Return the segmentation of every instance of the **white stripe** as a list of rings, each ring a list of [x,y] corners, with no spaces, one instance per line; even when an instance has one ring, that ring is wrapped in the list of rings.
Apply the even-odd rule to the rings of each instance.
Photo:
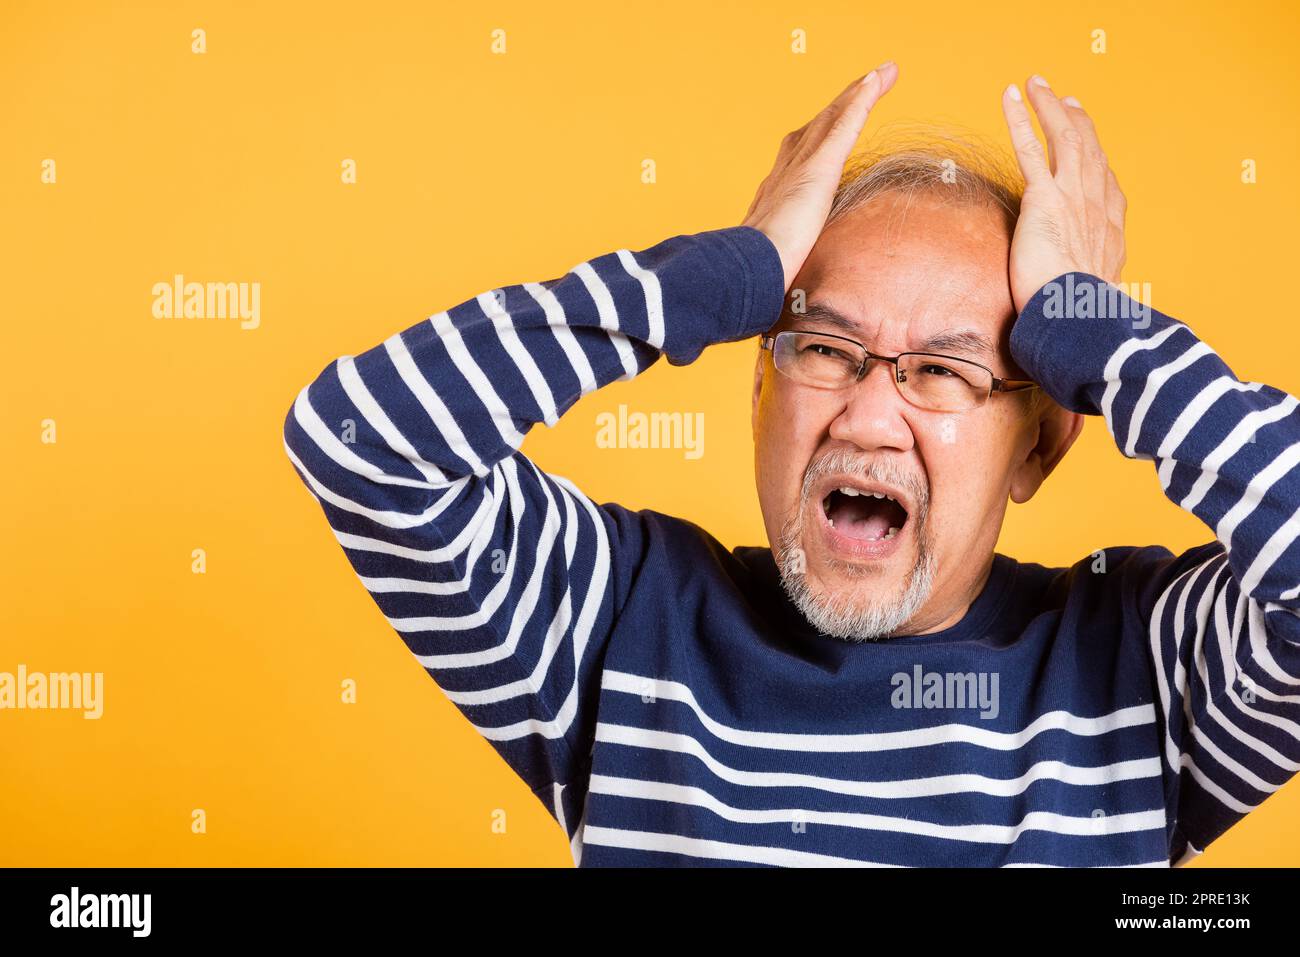
[[[553,718],[548,721],[530,719],[506,726],[492,727],[474,724],[475,729],[491,741],[515,740],[531,734],[538,734],[548,739],[560,738],[567,734],[576,716],[583,657],[591,636],[595,620],[605,596],[609,570],[609,549],[603,524],[593,504],[566,479],[556,476],[548,476],[561,488],[561,492],[570,492],[586,509],[596,528],[597,540],[597,554],[589,586],[571,640],[574,659],[574,680],[564,700]]]
[[[404,593],[438,595],[459,594],[469,590],[480,555],[490,541],[495,522],[496,509],[486,509],[490,514],[484,515],[485,508],[489,503],[486,497],[471,521],[448,547],[460,545],[461,549],[453,553],[457,558],[464,549],[464,539],[470,538],[464,560],[465,572],[459,579],[435,581],[394,577],[384,577],[378,578],[359,576],[366,589],[373,594],[388,593]]]
[[[1153,608],[1148,625],[1148,634],[1150,654],[1157,685],[1157,693],[1161,706],[1161,712],[1168,718],[1165,722],[1164,756],[1171,770],[1178,771],[1177,757],[1181,751],[1172,739],[1172,696],[1164,665],[1167,659],[1163,651],[1163,640],[1165,636],[1161,624],[1165,606],[1170,596],[1180,590],[1178,610],[1185,608],[1189,580],[1201,574],[1212,566],[1212,562],[1205,562],[1180,574],[1160,595]],[[1170,635],[1174,643],[1173,662],[1173,671],[1178,692],[1181,696],[1185,678],[1179,658],[1178,646],[1182,631],[1182,617],[1176,612],[1174,618],[1174,625]]]
[[[1182,323],[1175,323],[1152,337],[1145,339],[1129,339],[1116,349],[1107,362],[1102,375],[1107,384],[1100,405],[1101,412],[1110,429],[1112,436],[1116,438],[1112,415],[1113,404],[1123,383],[1119,375],[1127,359],[1139,352],[1156,349],[1179,330],[1186,328]]]
[[[509,594],[515,567],[516,549],[512,548],[507,558],[507,565],[499,580],[486,595],[474,612],[458,616],[429,616],[417,618],[386,618],[397,631],[463,631],[479,627],[488,622],[496,610]],[[524,513],[525,505],[514,479],[514,461],[507,458],[507,483],[512,504],[510,514],[516,516],[516,522]],[[433,666],[425,662],[435,660],[431,657],[416,655],[417,659],[427,668]]]
[[[1156,456],[1160,461],[1158,476],[1163,488],[1167,491],[1172,481],[1173,472],[1179,460],[1171,458],[1194,427],[1198,424],[1218,398],[1228,392],[1253,392],[1263,387],[1261,383],[1240,383],[1225,375],[1208,384],[1184,409],[1172,425],[1157,451]]]
[[[1158,457],[1165,458],[1171,457],[1193,428],[1204,416],[1212,405],[1223,395],[1228,392],[1253,392],[1262,388],[1262,383],[1241,383],[1225,375],[1214,380],[1202,389],[1193,400],[1189,402],[1171,426],[1156,453]]]
[[[1181,649],[1187,636],[1186,607],[1193,593],[1198,598],[1192,622],[1193,630],[1190,639],[1191,657],[1200,659],[1202,668],[1204,648],[1203,638],[1213,610],[1213,603],[1219,581],[1229,570],[1226,560],[1221,555],[1198,566],[1197,574],[1190,577],[1182,588],[1173,618],[1175,628],[1172,666],[1174,677],[1174,689],[1181,698],[1185,729],[1194,737],[1195,721],[1189,688],[1191,677],[1182,659]],[[1214,574],[1205,582],[1198,586],[1196,579],[1212,570]],[[1172,724],[1172,714],[1166,728]],[[1163,661],[1157,666],[1163,668]]]
[[[1245,445],[1259,429],[1288,415],[1300,402],[1297,398],[1287,395],[1285,399],[1270,408],[1257,410],[1245,416],[1204,460],[1200,465],[1202,473],[1188,493],[1178,505],[1190,512],[1198,505],[1217,479],[1220,466]]]
[[[1194,781],[1207,793],[1214,797],[1227,808],[1241,815],[1247,814],[1257,806],[1239,800],[1211,779],[1198,767],[1190,754],[1185,753],[1180,755],[1178,767],[1189,770]]]
[[[1292,760],[1268,744],[1256,738],[1237,725],[1216,703],[1220,700],[1232,702],[1238,713],[1283,730],[1300,740],[1300,726],[1283,718],[1250,707],[1238,694],[1235,687],[1239,672],[1235,657],[1234,633],[1240,633],[1247,598],[1240,596],[1236,625],[1229,625],[1227,613],[1228,589],[1224,588],[1215,604],[1215,623],[1214,628],[1224,682],[1216,695],[1212,689],[1211,679],[1203,658],[1199,661],[1198,672],[1205,695],[1206,715],[1216,726],[1279,768],[1291,774],[1300,769],[1300,763]],[[1248,772],[1237,775],[1244,780],[1254,779],[1251,786],[1269,793],[1277,787]],[[1213,742],[1208,742],[1210,753],[1231,768],[1237,764],[1225,755],[1221,758]],[[1281,697],[1257,688],[1257,697],[1269,697],[1276,701]],[[1300,702],[1300,697],[1293,697],[1291,701]]]
[[[1037,735],[1049,730],[1062,730],[1081,736],[1099,735],[1123,728],[1155,723],[1155,711],[1152,705],[1131,706],[1096,718],[1079,717],[1064,711],[1043,713],[1020,732],[999,732],[963,724],[952,724],[906,731],[838,734],[816,734],[749,731],[726,726],[716,721],[704,712],[687,686],[673,681],[659,680],[606,669],[602,675],[602,689],[680,702],[688,705],[708,730],[716,737],[734,744],[778,750],[796,750],[822,752],[870,752],[912,748],[958,742],[999,750],[1016,750]]]
[[[373,552],[425,563],[443,563],[454,559],[464,551],[468,540],[477,541],[493,525],[501,504],[499,473],[499,466],[494,472],[494,481],[491,489],[485,489],[474,514],[451,542],[444,546],[430,549],[413,548],[377,539],[334,530],[335,537],[344,548],[355,551]]]
[[[596,542],[596,551],[589,585],[575,631],[574,640],[575,674],[580,673],[579,669],[609,583],[611,550],[603,520],[594,503],[571,482],[563,477],[552,475],[554,481],[584,507],[593,525]]]
[[[1160,698],[1166,714],[1172,716],[1165,723],[1165,755],[1171,769],[1176,773],[1187,768],[1196,784],[1226,807],[1240,814],[1248,813],[1254,806],[1241,801],[1209,777],[1197,764],[1192,754],[1178,747],[1173,740],[1172,700],[1164,678],[1164,658],[1159,623],[1162,617],[1164,604],[1177,587],[1181,591],[1174,618],[1176,629],[1173,633],[1175,689],[1180,696],[1187,738],[1201,745],[1201,750],[1217,759],[1226,757],[1197,727],[1187,686],[1189,678],[1181,659],[1180,649],[1186,635],[1185,612],[1187,600],[1196,587],[1194,580],[1214,567],[1215,575],[1201,587],[1195,616],[1196,630],[1191,637],[1202,683],[1208,690],[1208,671],[1204,659],[1204,643],[1201,639],[1208,623],[1207,598],[1215,595],[1217,581],[1228,569],[1225,557],[1217,556],[1182,575],[1162,593],[1153,613],[1150,625],[1150,635]],[[1218,725],[1248,745],[1254,740],[1225,720]],[[1246,770],[1247,775],[1263,786],[1261,790],[1269,791],[1276,788]],[[1240,772],[1247,769],[1229,760],[1228,769]],[[1226,604],[1220,610],[1226,625]],[[1226,588],[1220,600],[1226,602]]]
[[[1247,606],[1248,618],[1248,631],[1251,657],[1256,665],[1270,677],[1281,683],[1295,687],[1300,684],[1300,677],[1289,672],[1274,658],[1268,647],[1268,632],[1263,610],[1258,602],[1250,601]]]
[[[567,513],[563,522],[565,557],[564,592],[544,637],[538,660],[531,673],[513,682],[473,691],[446,692],[449,698],[458,705],[484,705],[523,696],[539,697],[552,661],[561,646],[571,620],[572,602],[571,573],[577,535],[576,514],[571,500],[566,498],[563,502]]]
[[[1241,578],[1240,587],[1248,595],[1252,594],[1273,565],[1300,535],[1300,508],[1277,529],[1260,550]]]
[[[460,616],[425,616],[387,619],[395,629],[402,632],[470,630],[488,624],[505,597],[512,597],[515,601],[509,633],[501,644],[477,651],[437,655],[416,655],[416,659],[428,670],[474,667],[489,664],[510,657],[518,643],[519,636],[535,605],[551,551],[558,534],[560,525],[550,492],[543,488],[548,501],[542,529],[538,536],[532,575],[517,596],[512,595],[519,548],[516,544],[510,550],[505,571],[476,611]],[[513,468],[508,473],[511,502],[511,516],[517,532],[524,510],[523,495]]]
[[[1279,455],[1267,466],[1254,476],[1234,506],[1220,519],[1215,528],[1216,537],[1229,549],[1232,535],[1240,523],[1252,513],[1262,500],[1266,492],[1300,462],[1300,442],[1292,445]]]
[[[662,292],[658,277],[654,272],[643,268],[638,264],[633,254],[628,249],[621,249],[616,252],[620,262],[629,275],[637,279],[643,288],[648,322],[647,342],[656,349],[662,351],[665,332]]]
[[[570,842],[570,849],[575,865],[580,867],[583,853],[584,836],[586,815],[585,802],[582,814]]]
[[[510,315],[498,306],[494,297],[489,293],[482,293],[476,298],[485,315],[489,317],[504,349],[514,362],[521,373],[541,411],[544,423],[550,428],[558,422],[559,416],[555,400],[547,381],[529,352],[523,346]]]
[[[588,825],[583,828],[584,844],[632,850],[655,851],[704,859],[727,860],[749,863],[791,867],[795,866],[814,867],[836,866],[845,867],[888,867],[897,866],[775,847],[743,845],[667,833],[628,830]]]
[[[380,405],[376,402],[363,381],[352,357],[346,356],[336,361],[336,373],[345,392],[360,414],[393,451],[410,462],[433,484],[444,485],[450,481],[436,464],[423,459],[392,422]]]
[[[429,481],[386,474],[381,468],[358,455],[327,427],[310,403],[309,387],[302,390],[295,401],[293,409],[295,421],[322,452],[345,470],[373,483],[424,489],[434,487]]]
[[[581,279],[596,305],[601,327],[611,332],[609,338],[618,355],[624,371],[623,379],[632,379],[637,373],[637,365],[633,350],[627,337],[620,333],[616,306],[609,290],[589,262],[584,262],[574,267],[572,271]]]
[[[1037,831],[1076,836],[1097,836],[1153,830],[1163,831],[1166,824],[1164,811],[1159,809],[1095,817],[1070,816],[1044,811],[1026,812],[1016,825],[978,824],[945,825],[917,819],[856,812],[841,812],[791,808],[773,809],[745,809],[728,805],[700,787],[593,774],[590,783],[590,793],[704,808],[725,820],[743,824],[792,824],[800,822],[987,844],[1013,845],[1025,832]]]
[[[1196,722],[1194,714],[1188,719],[1193,740],[1198,744],[1198,753],[1208,754],[1238,780],[1256,790],[1267,794],[1277,789],[1278,785],[1273,784],[1262,778],[1223,751],[1202,729],[1201,723]],[[1197,672],[1203,691],[1206,717],[1210,725],[1225,732],[1258,751],[1265,747],[1279,757],[1283,757],[1262,742],[1258,741],[1234,724],[1215,702],[1209,671],[1203,655],[1197,655]],[[1215,605],[1216,617],[1226,625],[1226,599],[1227,593],[1225,588]],[[1290,765],[1289,772],[1294,773],[1300,766],[1283,758]],[[1231,660],[1223,663],[1226,677],[1229,664],[1234,664]],[[1232,680],[1230,676],[1226,686],[1231,687]]]
[[[776,847],[747,845],[690,837],[671,833],[640,831],[585,825],[583,829],[584,843],[630,850],[655,851],[711,860],[725,860],[755,864],[791,867],[900,867],[904,865],[885,864]],[[1008,868],[1045,867],[1058,867],[1062,865],[1027,862],[1017,862],[1001,865]],[[1169,860],[1161,860],[1124,866],[1138,868],[1169,868]]]
[[[459,494],[465,480],[460,480],[452,485],[430,506],[420,513],[410,513],[374,510],[334,492],[321,483],[300,460],[289,445],[285,443],[286,453],[317,497],[341,509],[360,515],[389,528],[404,529],[424,525],[438,516]]]
[[[1264,626],[1258,603],[1242,595],[1236,607],[1229,637],[1233,650],[1247,644],[1252,663],[1271,675],[1285,674],[1268,651]],[[1261,722],[1277,727],[1293,737],[1300,738],[1300,724],[1271,713],[1250,707],[1230,683],[1223,693],[1236,704],[1238,710]],[[1263,699],[1285,705],[1300,704],[1300,695],[1282,695],[1251,680],[1243,683],[1253,694],[1256,699]],[[1294,762],[1263,742],[1256,742],[1255,749],[1282,768],[1290,767]],[[1294,687],[1299,682],[1293,677],[1287,680]]]
[[[1173,865],[1175,867],[1182,867],[1204,852],[1196,848],[1188,841],[1186,844],[1186,849],[1183,854]]]
[[[511,413],[466,347],[460,333],[452,323],[447,312],[443,311],[430,316],[430,321],[453,363],[464,377],[486,408],[503,441],[513,450],[517,450],[525,437],[515,427]]]
[[[1037,781],[1054,780],[1077,786],[1107,786],[1121,781],[1160,777],[1161,765],[1157,757],[1130,760],[1097,767],[1077,767],[1053,759],[1036,762],[1018,777],[1006,779],[993,778],[974,773],[950,774],[919,778],[876,781],[834,778],[786,771],[745,771],[727,766],[710,754],[703,744],[690,735],[600,722],[596,727],[595,742],[687,754],[697,758],[716,778],[738,786],[765,788],[804,788],[857,797],[884,799],[920,798],[966,793],[979,793],[1000,797],[1011,797],[1021,794]]]
[[[562,799],[562,795],[565,785],[555,782],[553,785],[553,803],[556,819],[559,824],[566,835],[569,833],[565,818]]]
[[[524,283],[525,288],[542,307],[552,332],[579,380],[581,394],[585,395],[597,388],[598,384],[587,357],[577,342],[569,325],[561,304],[551,291],[540,283]]]
[[[1165,382],[1179,372],[1184,370],[1197,360],[1213,353],[1209,346],[1203,342],[1197,341],[1176,359],[1153,370],[1146,378],[1142,392],[1130,416],[1127,441],[1124,452],[1126,456],[1131,458],[1136,456],[1136,448],[1145,418],[1152,404]]]
[[[425,411],[452,451],[468,465],[475,475],[485,476],[488,470],[470,445],[456,421],[418,367],[399,334],[395,334],[384,342],[385,349],[403,381]]]
[[[1102,864],[1094,865],[1087,865],[1085,869],[1109,868],[1113,867],[1129,869],[1134,868],[1159,868],[1166,869],[1170,867],[1169,860],[1157,861],[1123,865]],[[1000,865],[1004,868],[1060,868],[1067,865],[1022,862],[1013,862]],[[1073,867],[1076,865],[1068,865]]]

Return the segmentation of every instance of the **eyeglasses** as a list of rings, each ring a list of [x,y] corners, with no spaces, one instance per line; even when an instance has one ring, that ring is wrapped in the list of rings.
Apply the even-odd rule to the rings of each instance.
[[[894,382],[901,396],[911,404],[927,410],[952,413],[972,410],[982,405],[994,392],[1015,392],[1039,387],[1033,381],[995,377],[990,369],[977,363],[949,356],[925,353],[905,353],[894,356],[876,355],[854,340],[835,335],[797,331],[784,331],[762,339],[762,348],[771,351],[776,369],[799,384],[817,388],[834,390],[846,388],[861,380],[866,374],[871,360],[885,361],[894,366]]]

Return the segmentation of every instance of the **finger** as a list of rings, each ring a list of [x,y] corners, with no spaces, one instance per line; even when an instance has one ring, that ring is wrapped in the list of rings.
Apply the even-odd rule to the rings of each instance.
[[[1109,170],[1108,160],[1101,148],[1093,121],[1083,109],[1077,98],[1070,96],[1060,101],[1070,122],[1081,138],[1080,177],[1084,200],[1084,211],[1085,221],[1091,224],[1106,218],[1106,203],[1107,181]]]
[[[1123,231],[1126,219],[1127,200],[1113,171],[1108,169],[1106,200],[1106,210],[1109,221]]]
[[[846,104],[829,128],[818,151],[826,155],[827,161],[835,161],[842,167],[860,136],[872,109],[892,88],[898,77],[898,66],[889,61],[870,74],[860,84],[861,88]]]
[[[855,93],[859,92],[862,86],[876,70],[855,79],[815,115],[797,131],[796,152],[807,152],[804,148],[811,134],[816,133],[820,139],[820,133],[834,118],[842,108],[844,103],[851,99]]]
[[[1002,101],[1003,110],[1016,158],[1027,185],[1050,181],[1052,176],[1044,149],[1035,132],[1032,121],[1019,89],[1014,83],[1004,90]]]
[[[808,124],[788,133],[781,142],[774,165],[774,169],[781,169],[790,156],[797,150],[798,146],[806,132]]]
[[[870,111],[884,94],[894,85],[898,76],[898,67],[892,61],[888,61],[851,84],[811,121],[796,151],[796,160],[804,160],[818,153],[831,139],[830,150],[832,154],[840,152],[846,145],[844,159],[860,135]]]
[[[1061,188],[1078,196],[1082,193],[1081,168],[1082,138],[1067,115],[1065,109],[1043,77],[1034,74],[1025,86],[1028,98],[1033,107],[1048,143],[1050,164],[1053,174]]]

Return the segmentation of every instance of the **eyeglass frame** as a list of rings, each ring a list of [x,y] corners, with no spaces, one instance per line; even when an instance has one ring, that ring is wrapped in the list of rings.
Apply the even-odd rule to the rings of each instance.
[[[1038,383],[1028,380],[996,376],[989,367],[969,359],[937,353],[919,352],[906,352],[891,356],[873,353],[858,341],[844,336],[807,330],[783,330],[773,335],[763,336],[760,341],[761,349],[772,352],[775,366],[775,342],[781,335],[814,335],[850,343],[865,353],[866,358],[861,362],[853,382],[841,387],[830,387],[808,386],[812,388],[824,388],[831,392],[862,382],[871,360],[882,360],[893,366],[895,387],[901,397],[910,404],[925,411],[943,411],[926,408],[914,402],[899,387],[904,380],[899,378],[900,369],[898,363],[904,356],[925,356],[973,365],[987,372],[992,380],[989,391],[974,408],[981,408],[994,393],[1013,393],[1041,387]],[[779,372],[797,382],[794,378],[778,368]]]

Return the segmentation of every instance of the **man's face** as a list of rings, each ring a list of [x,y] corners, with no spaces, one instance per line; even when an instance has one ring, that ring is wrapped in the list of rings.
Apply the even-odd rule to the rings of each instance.
[[[813,623],[828,633],[849,639],[931,631],[956,623],[985,580],[1009,495],[1022,502],[1032,495],[1046,470],[1035,451],[1039,421],[1026,394],[994,394],[980,407],[960,413],[930,411],[910,404],[897,390],[889,363],[871,362],[863,379],[841,390],[828,390],[801,384],[774,369],[772,351],[760,351],[753,396],[757,486],[766,529],[787,588]],[[1010,357],[1008,337],[1015,315],[1008,284],[1007,261],[1010,238],[1004,217],[992,208],[947,206],[940,198],[884,195],[825,229],[792,286],[806,294],[804,314],[791,314],[791,296],[774,332],[791,329],[847,336],[880,355],[922,350],[969,359],[991,368],[995,377],[1025,377]]]

